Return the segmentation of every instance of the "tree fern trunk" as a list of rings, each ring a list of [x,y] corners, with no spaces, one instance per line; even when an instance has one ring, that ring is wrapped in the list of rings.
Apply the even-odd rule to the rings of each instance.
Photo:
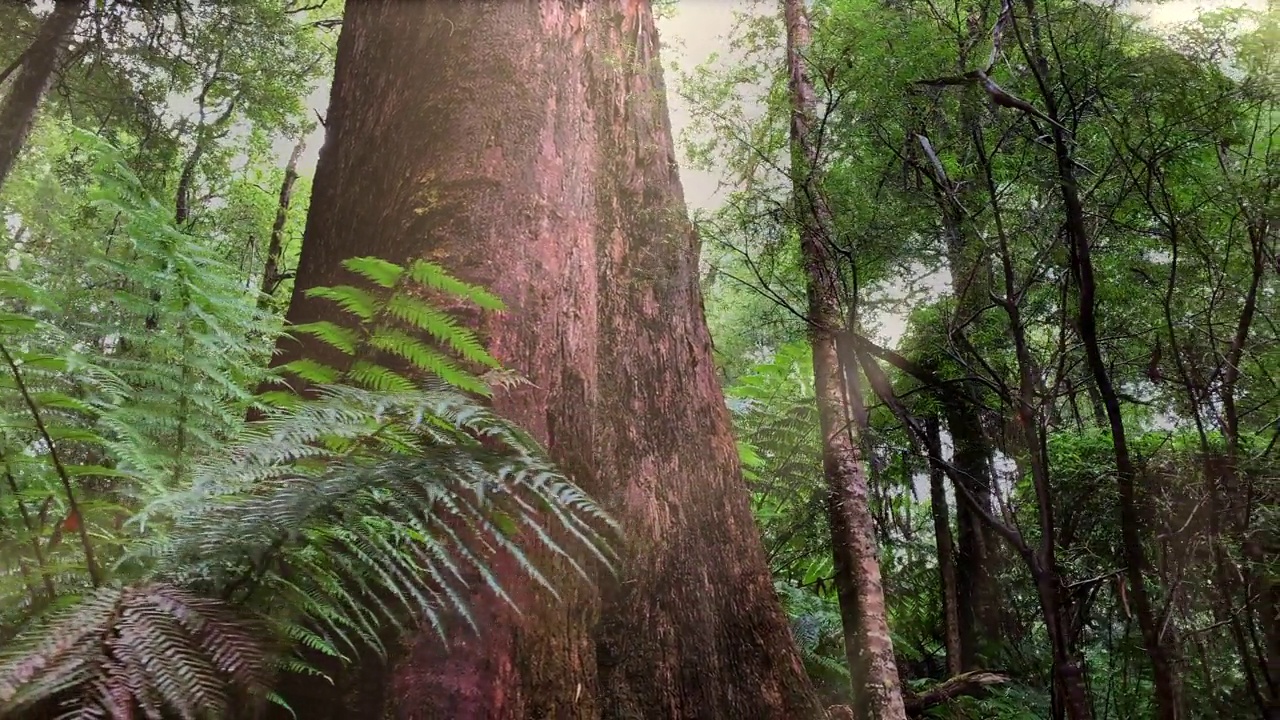
[[[727,412],[715,374],[697,281],[697,241],[685,215],[657,54],[657,38],[647,1],[484,2],[367,0],[347,5],[323,147],[288,319],[296,323],[326,318],[331,309],[304,296],[306,288],[345,281],[339,263],[351,255],[379,255],[395,262],[423,256],[499,294],[509,307],[502,315],[473,318],[493,354],[534,384],[497,392],[496,406],[548,445],[555,460],[624,523],[623,564],[617,581],[601,573],[599,590],[565,583],[561,603],[516,586],[520,617],[482,591],[470,601],[483,632],[477,639],[456,627],[448,652],[427,632],[409,642],[388,676],[363,665],[358,710],[323,692],[293,693],[299,717],[498,718],[808,718],[821,716],[771,584],[740,476]],[[327,361],[322,348],[282,341],[280,363],[308,351]]]
[[[24,53],[11,85],[5,92],[0,107],[0,187],[2,187],[17,158],[34,123],[39,103],[52,82],[57,62],[81,14],[88,4],[88,0],[57,0],[53,9],[42,23],[32,44]]]

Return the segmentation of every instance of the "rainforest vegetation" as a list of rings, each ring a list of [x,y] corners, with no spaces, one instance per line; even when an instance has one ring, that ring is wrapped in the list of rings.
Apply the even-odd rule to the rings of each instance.
[[[659,28],[698,0],[0,0],[0,717],[217,720],[239,718],[862,720],[1280,719],[1280,281],[1280,9],[1273,1],[1211,6],[1181,25],[1157,25],[1105,0],[723,0],[735,20],[718,58],[679,66]],[[721,179],[716,203],[690,211],[680,177],[701,170]],[[677,101],[691,124],[674,134],[668,108]]]

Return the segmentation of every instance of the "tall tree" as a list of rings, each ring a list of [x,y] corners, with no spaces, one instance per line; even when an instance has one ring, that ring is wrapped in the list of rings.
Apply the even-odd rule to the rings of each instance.
[[[74,29],[77,21],[88,4],[88,0],[57,0],[53,9],[41,24],[32,43],[15,62],[16,74],[0,105],[0,186],[2,186],[14,164],[31,129],[41,100],[53,79],[58,60]]]
[[[600,717],[803,718],[821,715],[771,585],[746,499],[727,413],[713,366],[697,280],[698,242],[685,215],[657,54],[658,40],[648,1],[631,0],[595,3],[371,0],[347,5],[321,156],[288,319],[296,324],[326,319],[332,310],[305,290],[343,281],[342,259],[371,253],[395,261],[424,256],[501,295],[510,310],[475,322],[494,355],[532,382],[497,391],[493,404],[548,445],[553,458],[619,518],[625,530],[618,581],[604,578],[599,593],[582,586],[522,617],[483,592],[472,599],[481,637],[455,632],[447,652],[433,635],[420,635],[395,662],[389,678],[371,670],[347,685],[344,703],[322,693],[295,706],[309,718],[349,717],[353,706],[402,718],[591,718]],[[336,362],[313,344],[284,342],[280,362],[307,355]]]
[[[892,720],[906,716],[888,622],[871,512],[868,480],[855,430],[860,425],[848,399],[859,391],[854,382],[846,383],[837,342],[844,324],[838,266],[833,250],[833,222],[819,177],[821,170],[820,127],[816,117],[816,99],[804,58],[811,36],[807,12],[801,0],[783,1],[791,98],[790,134],[794,196],[806,282],[816,397],[823,440],[823,462],[835,571],[845,637],[846,652],[853,678],[854,707],[863,717]]]
[[[1034,0],[1024,0],[1027,16],[1027,39],[1011,13],[1011,21],[1046,108],[1058,176],[1058,188],[1062,202],[1070,268],[1077,291],[1077,326],[1091,375],[1103,402],[1114,449],[1119,493],[1119,512],[1125,572],[1134,609],[1153,672],[1158,716],[1163,720],[1176,720],[1182,716],[1177,674],[1145,578],[1149,563],[1144,546],[1143,509],[1138,493],[1139,470],[1132,457],[1115,382],[1103,355],[1098,333],[1096,280],[1091,238],[1076,176],[1077,169],[1063,123],[1066,119],[1050,86],[1049,63],[1042,37],[1043,33]]]

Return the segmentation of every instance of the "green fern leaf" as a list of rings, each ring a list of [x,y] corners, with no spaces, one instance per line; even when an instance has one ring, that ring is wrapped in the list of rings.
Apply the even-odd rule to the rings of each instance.
[[[294,360],[279,367],[280,372],[301,378],[309,383],[318,384],[329,384],[337,382],[342,373],[336,369],[306,357]]]
[[[501,299],[481,287],[458,280],[449,274],[443,267],[425,260],[417,260],[409,265],[409,275],[412,280],[424,286],[440,290],[452,296],[466,300],[483,309],[493,311],[500,311],[506,308]]]
[[[491,367],[496,367],[500,364],[485,350],[472,332],[460,326],[454,318],[432,307],[420,299],[402,295],[396,295],[389,299],[386,305],[386,313],[442,341],[459,354],[465,361],[478,363]]]
[[[384,288],[391,288],[399,282],[404,272],[401,266],[379,258],[366,256],[351,258],[343,261],[343,266],[347,269],[360,275]]]
[[[358,332],[329,321],[319,321],[310,323],[300,324],[289,326],[292,332],[310,335],[350,356],[355,354],[359,339]]]
[[[356,316],[362,321],[367,322],[372,321],[379,305],[379,301],[369,292],[349,285],[310,288],[306,292],[306,296],[331,300],[341,306],[343,310]]]
[[[405,333],[397,330],[380,330],[370,338],[370,346],[391,353],[410,363],[417,370],[435,375],[451,385],[464,390],[487,396],[492,392],[483,381],[459,367],[445,356]]]

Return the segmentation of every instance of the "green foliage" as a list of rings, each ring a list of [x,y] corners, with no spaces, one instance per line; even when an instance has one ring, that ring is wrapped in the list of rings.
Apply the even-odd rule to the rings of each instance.
[[[498,365],[472,334],[449,315],[438,310],[420,296],[424,290],[443,292],[487,310],[500,310],[503,304],[488,292],[452,278],[438,265],[417,259],[406,270],[377,258],[354,258],[343,262],[348,269],[363,276],[376,287],[372,291],[350,286],[310,288],[306,295],[330,300],[363,322],[372,324],[370,329],[352,329],[325,320],[291,327],[293,333],[309,335],[353,360],[341,373],[342,380],[373,390],[408,392],[414,385],[411,375],[429,374],[461,389],[486,396],[489,392],[484,382],[449,357],[450,352],[463,363],[495,369]],[[284,366],[284,371],[313,383],[329,383],[339,377],[337,368],[325,367],[305,358]],[[407,372],[398,372],[362,358],[371,351],[386,354],[405,366]],[[434,340],[441,350],[419,340],[419,334]]]
[[[999,718],[1001,720],[1037,720],[1052,716],[1052,706],[1047,694],[1039,690],[1016,685],[994,688],[989,695],[981,698],[969,697],[962,697],[951,703],[934,707],[926,712],[925,717],[938,720],[987,720]]]
[[[811,585],[830,581],[829,537],[825,524],[825,487],[821,473],[821,439],[813,397],[813,375],[808,343],[789,343],[769,361],[754,366],[726,390],[738,433],[740,455],[751,492],[754,511],[762,532],[767,556],[775,576],[797,585]]]
[[[1276,10],[1221,10],[1166,32],[1109,6],[1063,0],[1013,6],[1014,20],[995,33],[1004,4],[984,0],[941,8],[930,3],[823,0],[810,4],[814,39],[804,56],[820,107],[822,182],[836,229],[830,244],[851,329],[872,335],[883,321],[885,343],[936,378],[931,383],[880,358],[903,408],[920,419],[941,418],[944,457],[952,457],[948,402],[937,381],[977,407],[967,418],[991,461],[992,516],[1036,549],[1046,520],[1054,525],[1054,569],[1067,587],[1071,648],[1085,663],[1094,711],[1116,717],[1153,717],[1153,677],[1125,580],[1116,441],[1081,338],[1079,264],[1064,237],[1063,173],[1049,126],[957,77],[981,67],[1000,87],[1045,113],[1053,102],[1063,127],[1071,179],[1079,189],[1095,278],[1098,344],[1134,460],[1147,588],[1171,646],[1180,646],[1186,713],[1206,717],[1258,714],[1248,677],[1262,678],[1267,659],[1238,638],[1265,636],[1268,610],[1249,598],[1250,589],[1275,574],[1256,560],[1256,543],[1274,543],[1278,347],[1274,271],[1277,170]],[[822,506],[821,448],[807,367],[805,272],[799,261],[788,142],[790,107],[779,13],[760,12],[738,23],[729,63],[718,56],[681,79],[694,122],[686,144],[694,165],[726,174],[733,188],[720,209],[701,218],[708,314],[739,438],[739,449],[775,577],[785,589],[829,602],[830,555]],[[898,668],[917,691],[942,677],[942,598],[925,463],[912,435],[873,398],[863,438],[872,488],[871,505]],[[999,637],[978,639],[1015,681],[983,698],[964,698],[932,710],[934,717],[1045,717],[1053,689],[1038,592],[1017,552],[995,532],[985,538],[999,591]],[[963,541],[954,487],[945,492],[954,541]],[[1032,486],[1032,462],[1045,452],[1045,496]],[[1031,434],[1019,409],[1029,402]],[[1034,45],[1047,49],[1041,67]]]
[[[838,603],[832,594],[820,594],[778,581],[775,586],[791,621],[791,629],[807,673],[814,681],[829,704],[848,702],[848,686],[851,678],[845,654],[842,624]]]
[[[110,311],[84,327],[102,340],[101,368],[111,373],[112,380],[130,387],[129,405],[104,414],[101,423],[114,430],[110,438],[130,438],[110,451],[133,464],[131,470],[151,478],[180,463],[182,454],[198,455],[237,432],[250,397],[247,389],[263,379],[262,360],[269,355],[268,332],[275,320],[247,301],[253,298],[214,247],[175,224],[172,213],[148,193],[117,152],[82,132],[76,134],[80,146],[98,160],[90,170],[101,186],[90,197],[90,208],[103,217],[111,217],[121,239],[94,261],[108,284],[128,288],[109,295]],[[136,441],[142,436],[152,439],[146,446]]]
[[[612,561],[605,538],[613,522],[551,464],[534,440],[484,406],[489,374],[502,371],[473,334],[435,304],[444,301],[498,310],[499,299],[423,261],[400,267],[372,257],[346,261],[362,284],[312,289],[310,295],[334,302],[333,320],[288,329],[340,352],[307,356],[269,372],[260,370],[273,335],[255,295],[199,235],[178,227],[113,148],[92,137],[71,133],[95,187],[86,209],[111,219],[121,238],[83,266],[102,299],[64,296],[72,302],[101,302],[91,322],[72,322],[52,273],[34,259],[1,276],[0,348],[9,365],[0,389],[6,490],[0,627],[9,639],[0,666],[0,706],[6,716],[55,704],[83,713],[206,716],[268,696],[275,668],[310,671],[293,651],[304,648],[344,658],[385,645],[389,632],[427,623],[443,636],[469,616],[467,599],[482,589],[510,602],[507,577],[496,576],[493,563],[507,557],[532,581],[555,593],[558,578],[545,572],[551,559],[588,577]],[[303,391],[253,389],[270,378],[306,379]]]

